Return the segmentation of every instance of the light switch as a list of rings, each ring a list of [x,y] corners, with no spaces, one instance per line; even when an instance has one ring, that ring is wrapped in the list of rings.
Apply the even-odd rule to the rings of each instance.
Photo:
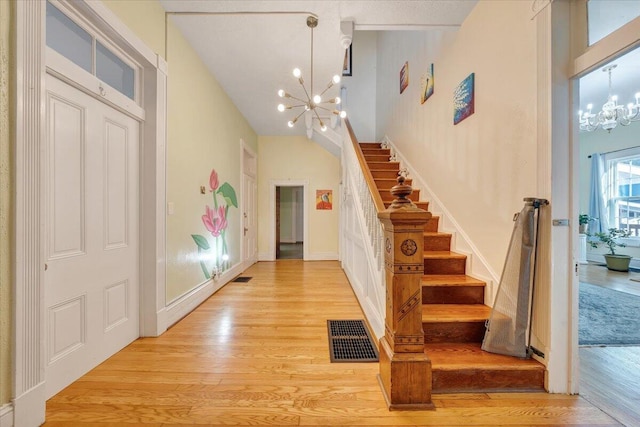
[[[167,205],[167,214],[169,215],[173,215],[174,213],[174,203],[172,202],[168,202]]]

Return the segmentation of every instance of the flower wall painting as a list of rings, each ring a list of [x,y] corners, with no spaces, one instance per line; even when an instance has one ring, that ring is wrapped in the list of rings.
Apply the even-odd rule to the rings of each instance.
[[[431,63],[427,71],[424,75],[421,80],[421,104],[425,103],[427,99],[433,95],[434,91],[434,65],[435,64]]]
[[[198,257],[202,271],[206,279],[211,279],[211,272],[215,271],[221,273],[229,268],[230,263],[226,238],[228,212],[230,207],[238,208],[237,197],[235,191],[231,185],[227,182],[220,185],[218,175],[214,168],[212,170],[209,179],[209,191],[212,195],[213,207],[209,205],[205,205],[205,213],[201,217],[204,227],[213,239],[212,245],[209,238],[199,234],[193,234],[191,235],[198,249]],[[219,195],[222,200],[218,200]]]
[[[408,62],[405,62],[400,72],[400,93],[401,95],[408,86],[409,82],[409,75]]]
[[[475,73],[471,73],[468,77],[463,80],[454,91],[454,126],[474,113],[474,77]]]
[[[316,210],[332,210],[332,190],[316,190]]]

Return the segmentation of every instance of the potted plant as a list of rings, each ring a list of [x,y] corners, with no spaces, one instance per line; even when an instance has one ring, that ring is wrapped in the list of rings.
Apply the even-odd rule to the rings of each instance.
[[[598,248],[601,243],[608,247],[609,253],[604,255],[608,269],[616,271],[628,271],[631,258],[629,255],[616,254],[615,251],[617,247],[625,247],[626,244],[617,241],[617,239],[629,237],[630,233],[628,230],[613,228],[609,228],[607,232],[600,232],[592,234],[588,234],[588,236],[597,238],[597,240],[590,240],[589,243],[594,248]]]
[[[579,233],[582,234],[588,234],[588,229],[589,223],[597,219],[587,214],[579,214]]]

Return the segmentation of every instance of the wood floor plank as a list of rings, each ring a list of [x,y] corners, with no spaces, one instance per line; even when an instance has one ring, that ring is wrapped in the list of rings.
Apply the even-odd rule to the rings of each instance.
[[[464,425],[487,426],[505,425],[514,426],[610,426],[619,424],[582,397],[539,393],[499,394],[476,393],[434,395],[435,411],[388,412],[377,380],[378,363],[330,363],[326,325],[326,319],[360,319],[364,317],[338,262],[288,262],[258,263],[242,274],[253,278],[250,282],[229,284],[160,337],[139,339],[68,387],[47,402],[46,426],[90,426],[95,427],[129,426],[174,427],[186,425],[213,426],[231,425],[400,426],[455,426]]]

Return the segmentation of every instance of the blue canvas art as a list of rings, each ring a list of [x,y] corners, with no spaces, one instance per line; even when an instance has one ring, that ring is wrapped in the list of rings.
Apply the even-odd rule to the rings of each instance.
[[[463,80],[457,87],[454,92],[454,126],[460,122],[474,113],[474,77],[475,73],[471,73],[468,77]]]

